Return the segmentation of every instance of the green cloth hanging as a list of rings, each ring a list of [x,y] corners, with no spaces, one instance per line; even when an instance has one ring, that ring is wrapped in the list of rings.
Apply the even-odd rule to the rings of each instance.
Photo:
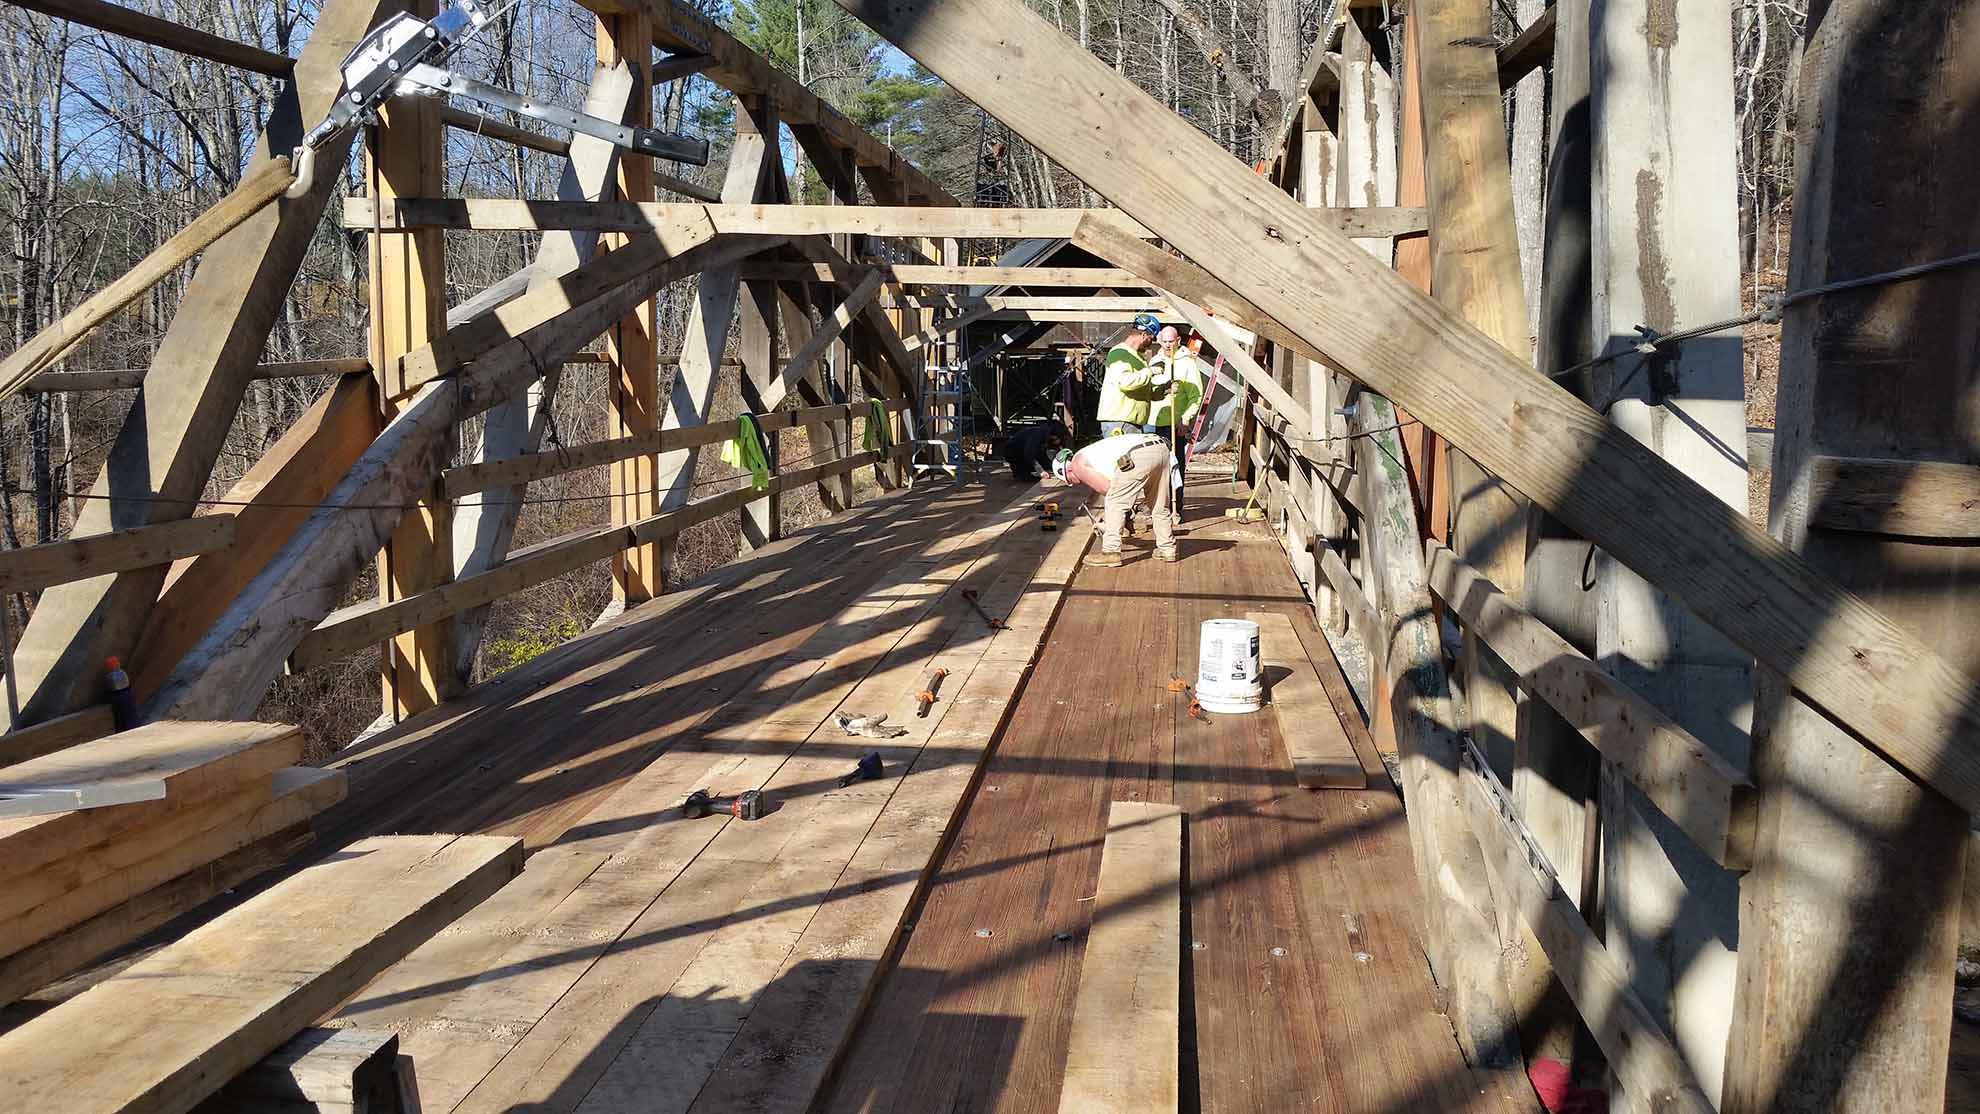
[[[763,491],[769,487],[769,470],[761,434],[753,418],[745,413],[738,420],[739,435],[722,445],[720,460],[733,467],[747,468],[751,475],[751,485],[754,490]]]
[[[869,402],[871,412],[865,430],[863,448],[869,451],[889,451],[893,447],[890,423],[882,401],[872,398]]]

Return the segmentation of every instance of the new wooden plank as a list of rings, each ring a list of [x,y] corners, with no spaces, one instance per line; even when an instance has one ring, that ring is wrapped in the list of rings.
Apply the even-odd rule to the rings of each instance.
[[[1012,0],[882,6],[840,0],[845,7],[1078,176],[1298,334],[1327,359],[1414,414],[1490,470],[1716,627],[1893,762],[1971,810],[1980,805],[1980,707],[1968,675],[1641,445],[1450,310],[1421,294],[1094,57],[1067,47],[1064,35]],[[1187,180],[1173,179],[1090,139],[1096,125],[1113,134],[1161,138],[1152,144],[1194,169]],[[980,43],[1009,43],[1008,66],[982,67]],[[1066,97],[1087,107],[1080,114],[1063,111]],[[1172,276],[1162,285],[1187,298]],[[1049,86],[1063,96],[1038,97]]]
[[[184,557],[212,552],[233,545],[235,520],[232,514],[213,514],[99,534],[81,536],[0,552],[0,592],[36,591],[57,584],[165,564]]]
[[[1061,1114],[1099,1114],[1121,1110],[1174,1111],[1180,1104],[1179,1032],[1181,1016],[1183,811],[1170,805],[1117,801],[1109,806],[1106,833],[1072,1022],[1064,1086],[1058,1103]]]
[[[1431,588],[1517,675],[1520,685],[1548,702],[1707,855],[1730,870],[1749,867],[1756,820],[1754,790],[1749,779],[1694,736],[1510,600],[1492,584],[1432,539],[1425,546]]]
[[[354,988],[499,887],[521,868],[520,841],[490,837],[419,836],[369,839],[279,884],[79,996],[0,1037],[0,1097],[14,1109],[61,1109],[82,1114],[180,1114],[275,1049]]]
[[[107,704],[97,704],[84,709],[18,728],[0,735],[0,768],[62,750],[77,744],[106,736],[115,730],[115,715]]]
[[[1289,618],[1277,612],[1248,612],[1245,617],[1259,624],[1261,665],[1266,675],[1269,701],[1281,730],[1297,783],[1306,788],[1365,788],[1368,783],[1356,751]]]
[[[0,1001],[12,1002],[134,941],[259,875],[282,865],[313,842],[310,824],[303,820],[131,897],[109,909],[0,960]]]
[[[0,922],[141,863],[167,849],[196,838],[213,829],[241,825],[273,799],[276,771],[245,778],[235,788],[193,800],[152,801],[105,810],[82,810],[75,814],[87,822],[76,827],[73,843],[47,859],[32,853],[47,850],[53,840],[43,840],[39,848],[31,845],[19,865],[8,864],[0,894]]]
[[[334,1028],[404,1030],[436,1012],[451,994],[489,969],[521,938],[534,931],[552,911],[608,858],[603,854],[550,847],[531,854],[519,876],[418,947],[363,988],[324,1024]]]
[[[157,845],[142,841],[136,848],[149,854],[132,862],[133,848],[119,847],[110,852],[115,869],[87,869],[91,877],[24,909],[9,908],[7,918],[0,921],[0,956],[13,955],[137,895],[314,816],[343,797],[346,783],[340,772],[294,766],[277,774],[265,801],[246,814],[220,818],[214,826],[202,828],[179,842]]]
[[[1368,786],[1377,789],[1392,787],[1387,768],[1363,717],[1363,710],[1327,638],[1316,628],[1295,622],[1295,630],[1306,647],[1307,660],[1313,665],[1335,717],[1345,732],[1359,762]]]
[[[301,760],[303,743],[301,729],[279,723],[157,722],[8,766],[0,775],[0,795],[47,786],[158,784],[174,804],[193,804],[269,776]],[[0,879],[6,879],[80,848],[80,839],[94,839],[133,820],[140,823],[164,814],[165,808],[146,807],[99,814],[74,814],[0,820]]]
[[[309,1102],[333,1110],[356,1107],[352,1114],[383,1114],[384,1109],[367,1106],[382,1086],[397,1086],[398,1037],[388,1030],[310,1028],[303,1030],[224,1088],[213,1101],[230,1104],[232,1109],[256,1109],[268,1102]]]

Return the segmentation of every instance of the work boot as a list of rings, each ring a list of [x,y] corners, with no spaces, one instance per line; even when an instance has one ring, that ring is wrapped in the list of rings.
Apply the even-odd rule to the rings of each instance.
[[[1103,550],[1087,554],[1082,561],[1086,566],[1105,568],[1119,568],[1123,563],[1122,555],[1117,551],[1108,551]]]
[[[1157,549],[1154,554],[1157,559],[1169,563],[1176,563],[1180,559],[1178,549],[1172,548],[1165,550]]]

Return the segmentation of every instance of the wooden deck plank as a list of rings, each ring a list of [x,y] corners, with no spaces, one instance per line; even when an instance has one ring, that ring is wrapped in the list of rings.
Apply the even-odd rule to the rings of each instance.
[[[1117,1111],[1174,1112],[1179,1106],[1179,1037],[1181,1009],[1183,812],[1173,806],[1143,802],[1111,803],[1070,1035],[1060,1114],[1106,1114]]]
[[[1269,702],[1286,747],[1297,783],[1304,788],[1366,788],[1368,782],[1356,751],[1319,678],[1288,616],[1273,612],[1248,612],[1245,617],[1259,623],[1261,664],[1269,690]]]
[[[309,824],[302,821],[130,898],[113,907],[18,952],[0,962],[0,1001],[10,1002],[55,983],[58,979],[173,922],[234,888],[279,867],[311,844],[313,837]]]
[[[508,880],[521,865],[520,845],[513,839],[431,836],[372,839],[346,849],[339,858],[303,872],[0,1039],[0,1108],[112,1114],[180,1114],[278,1047],[368,975],[402,956],[421,940]]]
[[[990,761],[896,965],[887,973],[818,1107],[832,1112],[1053,1111],[1059,1103],[1080,973],[1078,934],[1088,920],[1110,800],[1169,800],[1189,812],[1187,949],[1180,1086],[1182,1104],[1210,1111],[1291,1110],[1348,1111],[1532,1109],[1523,1084],[1471,1072],[1434,1000],[1416,931],[1419,917],[1400,804],[1388,789],[1298,792],[1271,715],[1188,718],[1165,682],[1194,670],[1197,627],[1204,619],[1275,610],[1298,624],[1311,612],[1268,530],[1220,521],[1227,497],[1204,484],[1192,485],[1191,506],[1204,514],[1181,539],[1182,562],[1170,565],[1135,556],[1121,570],[1079,570],[1028,686]]]
[[[535,930],[545,917],[607,859],[603,854],[548,848],[531,855],[517,878],[429,940],[368,985],[325,1024],[338,1028],[376,1029],[405,1028],[437,1011],[450,991],[466,984],[494,963],[519,938]]]
[[[667,744],[754,682],[761,665],[791,651],[903,557],[991,502],[984,493],[935,492],[885,497],[766,547],[687,588],[631,609],[615,622],[472,689],[465,697],[418,718],[338,759],[352,777],[351,799],[320,828],[326,846],[383,831],[467,830],[519,835],[533,848],[551,845],[662,752]],[[444,779],[426,776],[435,769],[451,772]]]
[[[974,610],[956,607],[943,617],[957,632],[930,661],[951,669],[955,695],[925,728],[919,720],[904,742],[917,744],[902,760],[908,764],[824,902],[690,1108],[701,1114],[809,1110],[897,949],[911,906],[924,889],[982,767],[983,757],[1014,702],[1031,662],[1013,660],[1022,646],[1035,655],[1044,631],[984,628]],[[979,602],[994,616],[1026,596],[1042,598],[1037,585],[1063,584],[1091,538],[1084,526],[1048,535],[1023,522],[1004,545],[971,573],[989,577]],[[901,708],[910,707],[922,665],[909,660],[890,683]]]
[[[686,1110],[727,1051],[765,986],[774,986],[823,901],[829,899],[899,778],[826,790],[863,750],[879,749],[892,772],[903,768],[942,720],[914,720],[911,694],[927,661],[953,653],[969,613],[956,598],[936,599],[912,586],[954,583],[957,570],[967,569],[990,599],[1001,582],[1029,576],[1023,557],[997,541],[1023,514],[1004,513],[972,532],[970,546],[943,545],[951,563],[929,569],[911,561],[898,579],[883,582],[861,599],[893,600],[923,617],[905,632],[883,629],[841,649],[845,661],[870,663],[863,679],[816,660],[782,707],[736,706],[734,731],[748,738],[781,728],[806,731],[805,744],[784,760],[764,788],[778,808],[759,823],[725,825],[641,920],[669,918],[676,888],[695,875],[746,876],[753,884],[729,891],[729,908],[702,911],[694,926],[667,931],[636,925],[598,963],[467,1099],[462,1111],[522,1101],[539,1110]],[[912,734],[885,744],[848,739],[824,718],[843,700],[844,708],[891,712]],[[856,629],[865,625],[854,609],[840,618]]]
[[[764,786],[847,694],[878,664],[937,598],[904,587],[945,574],[899,559],[890,569],[850,606],[800,645],[763,666],[754,692],[719,708],[568,833],[563,846],[612,852],[614,857],[573,893],[550,923],[572,923],[583,938],[578,942],[526,942],[485,977],[459,994],[427,1027],[409,1035],[406,1048],[419,1059],[446,1059],[447,1077],[425,1079],[422,1096],[433,1110],[507,1109],[518,1092],[583,1097],[590,1083],[575,1076],[603,1070],[592,1045],[625,1041],[672,981],[612,977],[647,940],[637,927],[671,886],[730,826],[718,819],[688,826],[660,819],[692,788],[707,787],[722,795]],[[681,978],[728,909],[706,909],[686,937],[672,932],[658,941]],[[1015,518],[1001,512],[965,520],[979,547],[955,558],[966,568]],[[733,841],[765,824],[736,824]],[[565,1076],[543,1068],[557,1058]],[[628,997],[621,987],[638,987],[643,995]]]
[[[885,979],[819,1105],[828,1110],[1056,1109],[1070,1001],[1079,977],[1078,948],[1070,945],[1087,920],[1084,903],[1098,868],[1099,835],[1108,801],[1147,792],[1152,715],[1171,706],[1169,654],[1130,654],[1134,646],[1174,646],[1177,632],[1166,608],[1136,607],[1133,595],[1113,596],[1122,569],[1100,578],[1083,572],[1046,634],[1045,650],[970,803],[900,958]],[[1109,613],[1122,623],[1104,644],[1099,640]],[[1055,571],[1071,580],[1072,564]]]

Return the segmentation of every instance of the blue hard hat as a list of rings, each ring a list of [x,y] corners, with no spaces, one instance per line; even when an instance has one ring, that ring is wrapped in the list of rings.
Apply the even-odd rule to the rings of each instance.
[[[1160,331],[1161,323],[1153,314],[1143,313],[1137,315],[1134,319],[1133,324],[1135,328],[1152,336]]]

